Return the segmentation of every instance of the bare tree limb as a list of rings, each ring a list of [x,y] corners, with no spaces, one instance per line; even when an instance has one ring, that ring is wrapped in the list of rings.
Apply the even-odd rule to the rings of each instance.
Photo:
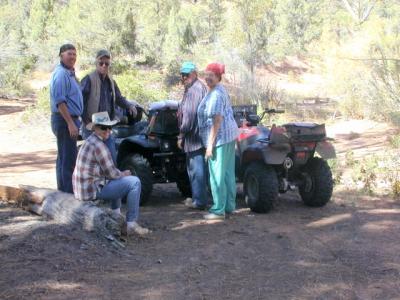
[[[344,5],[345,9],[349,12],[351,16],[358,24],[362,24],[363,23],[367,20],[371,13],[374,7],[378,0],[374,0],[371,4],[366,4],[364,5],[358,1],[358,8],[356,12],[356,9],[352,6],[351,6],[348,0],[341,0]]]

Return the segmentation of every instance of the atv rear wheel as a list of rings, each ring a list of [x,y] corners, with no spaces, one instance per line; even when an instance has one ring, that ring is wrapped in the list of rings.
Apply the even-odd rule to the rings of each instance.
[[[333,180],[331,171],[329,166],[326,161],[320,158],[314,157],[309,161],[305,167],[304,172],[304,183],[299,188],[300,194],[303,201],[307,206],[315,207],[319,207],[323,206],[331,199],[333,188]]]
[[[153,185],[153,179],[150,165],[147,159],[142,156],[143,155],[137,154],[131,154],[123,160],[121,166],[121,170],[131,170],[132,175],[136,176],[140,179],[141,183],[141,191],[140,204],[143,204],[148,201],[152,191]]]
[[[278,187],[279,187],[277,175],[275,171],[272,167],[259,163],[253,163],[246,168],[244,179],[244,187],[246,203],[252,211],[259,213],[265,213],[271,210],[276,199],[278,195]]]

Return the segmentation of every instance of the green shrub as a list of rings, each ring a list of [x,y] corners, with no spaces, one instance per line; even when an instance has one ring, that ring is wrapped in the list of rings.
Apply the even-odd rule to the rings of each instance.
[[[394,148],[398,149],[399,147],[400,149],[400,134],[396,134],[398,135],[394,135],[390,137],[389,138],[390,145]]]
[[[356,161],[354,157],[354,152],[350,150],[345,153],[345,165],[348,167],[353,167],[356,163]]]
[[[357,182],[361,182],[363,190],[370,194],[373,193],[377,185],[378,174],[383,170],[378,169],[380,159],[376,155],[367,157],[359,161],[357,165],[353,165],[353,171],[352,178],[353,176],[353,181]]]
[[[336,159],[332,159],[328,160],[328,164],[331,170],[333,177],[334,184],[340,184],[343,174],[343,170],[339,163],[339,160],[335,158]]]
[[[36,108],[41,112],[48,114],[50,113],[50,99],[49,88],[48,86],[43,88],[38,92],[37,97]]]
[[[167,70],[164,81],[164,84],[169,88],[176,85],[180,82],[180,68],[181,64],[180,62],[176,60],[172,60],[168,65]]]
[[[395,126],[400,127],[400,112],[396,111],[394,112],[390,112],[389,115],[389,121],[393,123]]]
[[[35,64],[37,59],[33,56],[28,56],[26,57],[18,57],[8,61],[5,65],[0,68],[0,83],[1,93],[8,95],[17,96],[21,96],[25,95],[30,91],[28,87],[25,83],[28,72],[32,70]]]
[[[390,179],[391,187],[391,191],[394,197],[396,198],[400,198],[400,172],[395,172],[397,173],[392,174],[392,176]]]
[[[22,118],[23,122],[27,122],[33,118],[38,119],[36,118],[42,117],[47,118],[50,114],[50,102],[49,87],[43,87],[37,94],[36,102],[35,105],[27,107],[24,112],[22,116]]]
[[[167,98],[168,93],[163,86],[163,81],[162,74],[156,71],[145,71],[131,70],[122,74],[114,76],[114,80],[115,79],[121,91],[122,95],[128,99],[135,100],[144,105]]]
[[[115,59],[112,61],[111,68],[112,74],[115,75],[123,74],[127,72],[132,69],[130,62],[124,59]]]
[[[365,114],[365,105],[362,100],[355,97],[349,96],[350,97],[346,98],[339,102],[339,109],[342,114],[347,117],[356,119],[360,119],[364,118]]]

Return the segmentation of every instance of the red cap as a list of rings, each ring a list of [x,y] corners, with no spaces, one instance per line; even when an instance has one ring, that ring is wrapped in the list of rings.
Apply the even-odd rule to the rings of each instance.
[[[225,65],[220,63],[214,62],[216,63],[211,63],[207,65],[206,70],[206,71],[210,71],[217,75],[221,76],[221,75],[225,73]]]

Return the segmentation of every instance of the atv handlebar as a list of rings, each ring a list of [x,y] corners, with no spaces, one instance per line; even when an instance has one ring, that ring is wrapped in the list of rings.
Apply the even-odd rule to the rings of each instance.
[[[265,112],[266,113],[270,114],[277,113],[285,113],[285,110],[277,109],[266,109]]]
[[[277,109],[265,109],[261,115],[260,117],[260,121],[262,120],[266,113],[269,114],[281,113],[285,113],[285,110]]]

